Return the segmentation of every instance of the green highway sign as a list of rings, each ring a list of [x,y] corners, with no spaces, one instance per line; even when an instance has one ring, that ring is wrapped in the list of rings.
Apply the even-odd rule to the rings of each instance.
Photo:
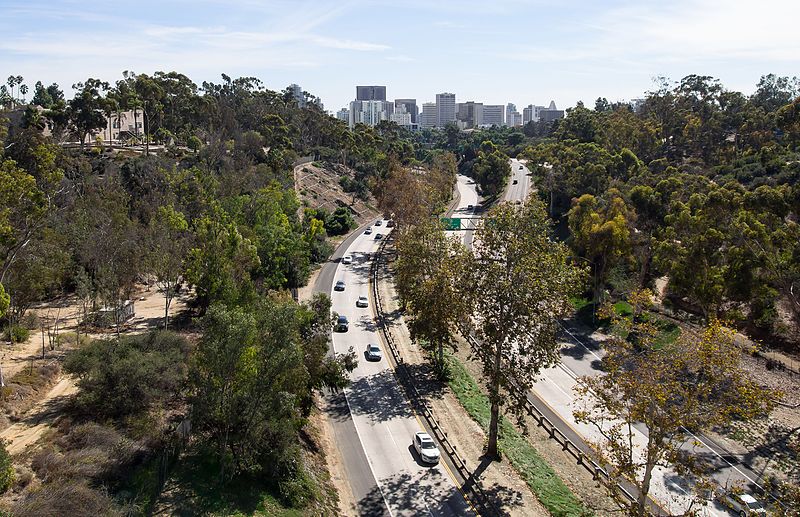
[[[445,230],[453,230],[457,231],[461,229],[461,218],[441,218],[440,220],[442,225]]]

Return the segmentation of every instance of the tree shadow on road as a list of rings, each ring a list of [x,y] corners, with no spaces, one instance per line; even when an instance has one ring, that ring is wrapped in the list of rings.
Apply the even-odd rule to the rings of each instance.
[[[366,416],[375,423],[384,422],[396,418],[413,418],[413,413],[392,371],[387,369],[375,374],[358,379],[351,384],[347,394],[351,412],[355,416],[361,415]]]

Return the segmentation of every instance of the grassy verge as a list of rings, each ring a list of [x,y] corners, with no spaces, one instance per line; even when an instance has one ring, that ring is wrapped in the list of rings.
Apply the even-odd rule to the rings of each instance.
[[[542,504],[554,517],[579,516],[590,515],[592,512],[584,506],[528,441],[507,419],[502,417],[499,436],[499,448],[517,470]],[[449,384],[455,395],[470,415],[487,433],[490,419],[490,406],[488,398],[462,364],[455,358],[451,356],[449,362],[451,377]]]

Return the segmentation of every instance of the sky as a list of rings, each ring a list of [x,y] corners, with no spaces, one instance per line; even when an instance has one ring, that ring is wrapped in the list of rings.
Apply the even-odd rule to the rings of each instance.
[[[220,82],[220,75],[259,77],[269,89],[281,90],[293,82],[322,99],[327,110],[335,111],[355,98],[355,85],[387,85],[387,98],[416,98],[418,103],[433,102],[437,92],[454,92],[458,102],[472,100],[489,104],[515,103],[520,111],[529,104],[547,105],[553,99],[561,109],[582,101],[591,106],[600,95],[611,101],[634,99],[655,88],[654,77],[663,76],[676,81],[689,74],[709,75],[718,78],[726,88],[751,94],[762,74],[800,76],[800,0],[636,0],[403,0],[138,0],[134,2],[70,0],[0,0],[0,78],[21,74],[31,90],[36,81],[59,84],[71,98],[71,85],[92,77],[115,83],[126,69],[138,73],[180,71],[196,82]]]

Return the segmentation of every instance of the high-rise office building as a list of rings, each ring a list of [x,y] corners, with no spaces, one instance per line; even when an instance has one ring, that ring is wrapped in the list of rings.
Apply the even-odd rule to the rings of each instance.
[[[292,83],[287,88],[291,93],[293,97],[297,103],[298,107],[302,108],[306,106],[305,96],[304,96],[302,88],[299,85]]]
[[[447,123],[456,121],[456,96],[452,93],[441,93],[436,95],[436,105],[437,121],[436,125],[439,127],[444,127]]]
[[[396,111],[389,116],[389,120],[403,127],[410,128],[412,125],[411,114],[407,113],[403,110],[404,111]]]
[[[515,104],[509,102],[506,107],[505,120],[507,126],[513,127],[513,123],[515,122],[515,113],[518,113]]]
[[[419,117],[419,124],[420,128],[431,128],[436,127],[437,123],[437,105],[434,103],[422,103],[422,110]]]
[[[394,104],[396,112],[400,105],[405,106],[406,113],[410,114],[412,123],[418,123],[419,109],[416,102],[416,99],[395,99]]]
[[[457,113],[456,118],[464,128],[475,128],[484,124],[483,110],[484,106],[482,103],[477,103],[473,101],[469,101],[464,103],[457,103]]]
[[[386,86],[369,85],[371,86],[356,86],[356,100],[361,101],[369,101],[373,100],[382,101],[386,101]]]
[[[558,110],[554,101],[551,101],[547,109],[541,109],[539,112],[539,120],[546,122],[551,122],[555,120],[564,118],[564,110]]]
[[[336,117],[337,119],[342,120],[348,123],[349,125],[349,116],[350,110],[347,108],[342,108],[336,113]]]
[[[375,126],[382,121],[390,119],[387,110],[387,102],[375,100],[361,101],[357,100],[350,103],[349,112],[349,125],[351,128],[360,123],[370,126]]]
[[[504,105],[487,105],[489,104],[483,106],[483,123],[480,125],[487,126],[500,126],[504,125]]]
[[[506,115],[508,116],[506,122],[509,127],[517,127],[522,126],[522,122],[523,118],[521,113],[514,111]]]
[[[532,104],[527,107],[523,109],[523,124],[526,124],[530,122],[538,122],[540,118],[540,114],[541,110],[545,109],[544,106],[532,105]]]

